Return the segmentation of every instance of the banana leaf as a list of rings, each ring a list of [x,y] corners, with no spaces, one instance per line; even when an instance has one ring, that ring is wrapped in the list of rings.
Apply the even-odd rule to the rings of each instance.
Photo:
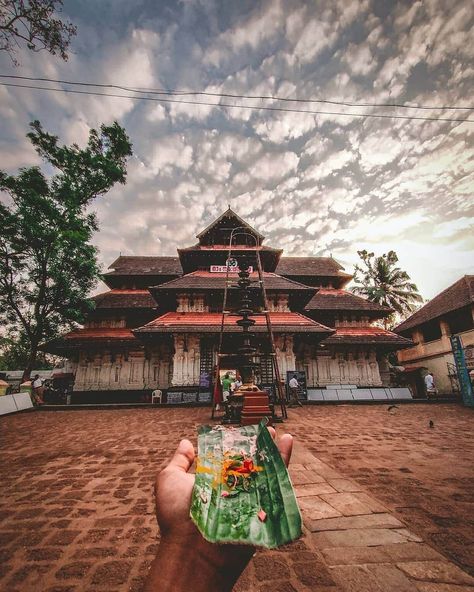
[[[246,544],[273,548],[289,543],[301,536],[301,516],[287,469],[265,423],[241,427],[201,426],[198,430],[198,455],[190,516],[205,539],[214,543],[225,543]]]

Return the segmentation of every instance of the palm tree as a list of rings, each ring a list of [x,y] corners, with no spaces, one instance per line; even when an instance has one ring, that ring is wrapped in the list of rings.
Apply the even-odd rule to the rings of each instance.
[[[365,269],[356,264],[354,271],[354,281],[359,284],[351,288],[354,293],[365,296],[368,300],[391,308],[397,313],[402,316],[412,313],[423,300],[416,285],[410,281],[409,275],[396,266],[398,259],[395,251],[390,251],[386,254],[375,257],[374,253],[368,253],[365,249],[357,252],[365,265]]]

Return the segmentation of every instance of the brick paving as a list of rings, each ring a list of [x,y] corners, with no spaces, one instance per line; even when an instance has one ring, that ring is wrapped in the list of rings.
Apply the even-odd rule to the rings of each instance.
[[[406,405],[388,412],[386,406],[316,407],[292,410],[285,429],[298,437],[290,470],[304,518],[304,538],[280,550],[258,552],[237,585],[236,592],[347,592],[381,591],[460,592],[474,589],[472,574],[472,540],[473,526],[472,411],[455,406],[424,406]],[[2,483],[0,499],[0,590],[15,592],[140,591],[149,564],[154,555],[159,537],[154,515],[152,490],[153,478],[183,436],[193,439],[197,425],[210,421],[208,409],[127,409],[28,413],[0,419]],[[431,418],[436,427],[428,427]]]

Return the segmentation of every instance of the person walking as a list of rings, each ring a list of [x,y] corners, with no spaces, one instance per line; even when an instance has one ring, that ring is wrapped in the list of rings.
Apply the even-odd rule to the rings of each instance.
[[[290,400],[289,407],[293,407],[297,405],[302,407],[303,406],[301,402],[298,397],[299,385],[296,373],[290,380],[289,382],[290,396]]]

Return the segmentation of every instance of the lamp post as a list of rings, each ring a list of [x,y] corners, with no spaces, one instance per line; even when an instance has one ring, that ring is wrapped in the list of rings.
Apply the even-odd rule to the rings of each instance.
[[[241,317],[236,323],[243,328],[241,345],[238,349],[239,369],[242,379],[242,385],[235,394],[243,395],[244,399],[241,415],[241,421],[243,425],[255,424],[265,417],[271,420],[271,413],[268,394],[260,390],[254,383],[254,373],[255,365],[254,360],[257,350],[251,343],[250,328],[255,325],[255,320],[250,316],[255,313],[252,308],[252,302],[249,289],[251,282],[249,278],[249,264],[243,256],[239,262],[239,279],[237,283],[240,294],[240,301],[238,313]]]

